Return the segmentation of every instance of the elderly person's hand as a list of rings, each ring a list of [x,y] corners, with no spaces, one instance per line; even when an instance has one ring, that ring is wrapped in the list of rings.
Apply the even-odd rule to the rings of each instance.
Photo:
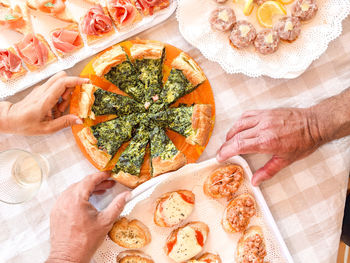
[[[102,211],[98,211],[89,201],[91,194],[102,194],[108,189],[114,186],[115,182],[108,179],[110,174],[106,172],[100,172],[86,177],[82,181],[71,186],[61,194],[51,212],[50,229],[51,248],[50,255],[47,262],[51,263],[56,262],[68,262],[72,263],[79,262],[89,262],[94,253],[102,242],[122,211],[127,200],[130,194],[129,192],[125,192],[116,196],[109,206]]]
[[[274,155],[263,167],[256,171],[252,179],[253,185],[259,185],[261,181],[271,178],[275,174],[282,169],[295,161],[305,157],[317,149],[321,143],[321,139],[316,130],[311,127],[312,118],[309,110],[305,109],[288,108],[286,109],[264,110],[258,111],[251,111],[244,113],[228,132],[226,137],[226,141],[221,147],[216,158],[220,161],[223,161],[230,157],[238,154],[259,153],[266,153]]]
[[[303,109],[293,108],[285,108],[269,110],[259,110],[246,112],[241,117],[233,126],[227,134],[226,141],[221,147],[217,155],[217,160],[221,162],[232,156],[239,154],[260,153],[272,154],[272,158],[261,168],[254,173],[252,180],[252,185],[258,185],[263,181],[272,177],[282,169],[290,164],[307,156],[313,152],[321,145],[328,142],[345,136],[350,135],[350,88],[338,95],[330,98],[312,107]]]
[[[69,105],[71,94],[76,85],[80,85],[88,82],[90,80],[76,77],[67,76],[66,72],[59,72],[42,85],[37,87],[20,102],[13,104],[9,102],[0,102],[0,132],[5,133],[9,133],[25,135],[36,135],[52,133],[75,124],[81,124],[82,120],[76,116],[71,114],[62,116],[64,112]]]

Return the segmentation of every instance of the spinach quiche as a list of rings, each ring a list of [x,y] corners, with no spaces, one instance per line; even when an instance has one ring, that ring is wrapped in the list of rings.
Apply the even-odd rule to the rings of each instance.
[[[166,134],[164,129],[158,126],[155,126],[150,133],[150,150],[151,158],[152,176],[157,176],[164,173],[175,170],[185,165],[187,162],[185,155],[177,149],[173,142],[169,138]]]
[[[206,80],[206,78],[204,74],[197,64],[186,54],[183,52],[174,59],[171,65],[172,67],[168,78],[161,93],[160,94],[159,99],[153,107],[152,105],[152,111],[155,112],[165,108],[173,103],[178,99],[187,94],[191,92]]]
[[[211,121],[212,113],[212,106],[208,104],[196,104],[191,106],[181,105],[179,107],[169,108],[167,110],[156,113],[151,115],[152,120],[158,123],[161,127],[166,127],[186,137],[186,142],[190,144],[197,144],[201,146],[204,146],[210,134]]]
[[[134,62],[137,72],[138,78],[144,86],[145,94],[145,108],[149,108],[149,107],[153,102],[158,100],[159,95],[162,90],[163,82],[162,84],[163,76],[163,62],[165,54],[165,49],[164,44],[159,42],[153,41],[144,41],[141,43],[137,43],[133,45],[130,49],[131,58]]]
[[[136,134],[132,139],[126,149],[122,153],[117,162],[117,163],[112,171],[112,177],[117,181],[123,184],[128,186],[135,187],[141,183],[144,182],[144,178],[140,177],[141,168],[149,141],[149,131],[147,127],[143,126],[137,129]]]
[[[108,87],[99,87],[93,84],[84,84],[79,88],[78,116],[86,120],[77,135],[86,152],[100,170],[111,169],[113,179],[131,188],[135,187],[151,178],[167,172],[179,169],[186,164],[188,160],[180,148],[177,148],[172,140],[173,136],[166,130],[171,130],[185,137],[185,142],[192,145],[205,146],[211,130],[213,110],[210,104],[179,105],[175,104],[178,99],[193,91],[206,80],[205,75],[196,63],[189,56],[182,52],[171,61],[167,60],[167,47],[162,43],[155,41],[136,40],[131,46],[116,45],[97,57],[91,64],[95,75],[106,80],[105,84],[110,83]],[[126,93],[122,95],[109,91],[117,88]],[[167,76],[163,83],[164,76],[165,72]],[[95,116],[102,116],[98,120]]]
[[[108,115],[112,114],[115,115],[120,116],[137,112],[145,112],[143,105],[132,99],[132,98],[104,90],[94,85],[90,84],[83,84],[81,88],[81,99],[79,103],[79,117],[84,118],[88,118],[95,119],[95,116]]]

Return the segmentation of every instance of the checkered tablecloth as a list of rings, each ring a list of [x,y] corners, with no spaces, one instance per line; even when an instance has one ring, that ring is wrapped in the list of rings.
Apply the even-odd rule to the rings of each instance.
[[[307,158],[292,165],[281,172],[273,179],[263,184],[262,191],[295,262],[335,262],[338,248],[350,163],[350,137],[326,144]],[[350,86],[350,21],[348,17],[343,23],[344,31],[340,38],[331,43],[326,53],[313,63],[307,71],[295,80],[276,80],[265,77],[259,78],[250,78],[243,75],[228,75],[218,65],[204,58],[199,51],[185,42],[178,30],[178,25],[174,15],[166,22],[137,36],[146,39],[154,39],[166,42],[186,51],[196,60],[203,69],[211,84],[214,92],[217,111],[216,122],[213,134],[208,146],[199,161],[214,157],[218,148],[224,141],[226,132],[237,118],[246,110],[279,107],[300,107],[309,106],[323,99],[339,93]],[[66,129],[51,136],[28,137],[5,135],[0,135],[0,150],[20,148],[41,154],[49,160],[51,172],[44,182],[39,193],[33,200],[21,205],[10,205],[0,204],[0,262],[43,262],[49,253],[49,216],[50,210],[59,194],[71,184],[82,179],[85,175],[97,171],[84,157],[76,145],[70,129]],[[245,156],[254,171],[267,161],[269,156],[255,154]],[[114,194],[123,190],[123,186],[118,186],[106,197],[93,199],[94,203],[101,208],[105,206]],[[87,62],[83,61],[67,72],[77,75]],[[13,102],[18,101],[27,94],[27,90],[8,99]]]

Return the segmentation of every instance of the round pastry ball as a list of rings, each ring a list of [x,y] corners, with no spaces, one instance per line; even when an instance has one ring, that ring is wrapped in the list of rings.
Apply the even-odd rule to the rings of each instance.
[[[237,21],[237,22],[234,26],[229,36],[230,44],[236,48],[241,49],[248,47],[249,45],[253,43],[253,42],[256,37],[256,30],[253,25],[249,22],[244,20],[240,21]]]
[[[301,32],[301,24],[299,18],[295,17],[287,16],[282,18],[275,24],[274,29],[278,34],[281,40],[292,42],[297,39]]]
[[[271,29],[267,29],[263,30],[258,33],[254,42],[255,47],[258,52],[264,55],[271,54],[277,51],[279,45],[280,39],[277,32],[275,30]]]
[[[292,15],[299,18],[302,21],[307,21],[313,18],[316,14],[318,10],[318,6],[316,2],[316,0],[297,0],[297,1],[293,7],[292,11]]]
[[[235,23],[236,21],[236,17],[234,12],[233,9],[225,7],[220,7],[216,9],[211,13],[211,14],[209,22],[210,22],[211,26],[214,30],[223,31],[227,31],[231,29]]]

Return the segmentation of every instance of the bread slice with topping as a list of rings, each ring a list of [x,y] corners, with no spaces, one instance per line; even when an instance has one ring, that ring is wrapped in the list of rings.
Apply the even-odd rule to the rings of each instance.
[[[154,263],[154,262],[150,256],[140,251],[136,250],[127,250],[118,254],[117,259],[117,263]]]
[[[188,260],[196,256],[201,252],[208,237],[209,231],[209,227],[205,223],[198,221],[194,222],[191,222],[187,224],[172,231],[167,240],[164,248],[166,255],[176,262],[183,262]]]
[[[216,254],[208,253],[209,252],[205,253],[198,258],[187,261],[187,263],[220,263],[222,262],[220,256]]]
[[[170,192],[163,194],[159,199],[158,197],[156,208],[154,214],[154,221],[156,225],[163,227],[171,227],[176,225],[184,221],[192,213],[194,206],[195,200],[195,196],[192,191],[184,190],[178,190],[176,191]]]
[[[109,238],[117,244],[122,247],[132,249],[137,249],[142,248],[149,244],[151,240],[151,234],[148,228],[143,223],[136,219],[130,220],[130,222],[127,218],[123,217],[118,220],[113,226],[109,233]]]
[[[236,262],[240,263],[247,262],[252,262],[263,263],[266,255],[266,248],[263,234],[262,229],[258,226],[253,226],[248,228],[244,234],[238,242],[237,247]]]

